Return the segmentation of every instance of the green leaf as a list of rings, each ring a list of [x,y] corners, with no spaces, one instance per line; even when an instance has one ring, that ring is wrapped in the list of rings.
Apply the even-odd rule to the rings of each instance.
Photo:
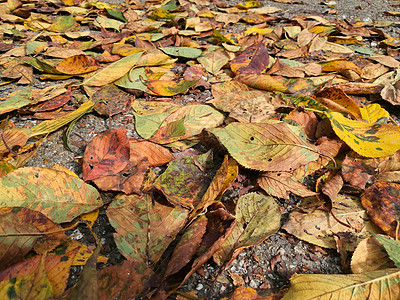
[[[9,97],[4,101],[0,102],[0,114],[3,114],[31,104],[32,100],[32,93],[31,86],[30,88],[29,86],[25,88],[12,95]]]
[[[147,89],[146,85],[142,82],[147,80],[147,75],[144,67],[138,67],[140,68],[135,68],[133,69],[122,77],[114,82],[114,84],[120,87],[132,89],[139,90],[146,92],[147,92],[148,88]]]
[[[274,233],[277,232],[280,227],[281,214],[279,206],[271,196],[265,196],[255,193],[249,193],[239,198],[237,203],[235,216],[237,221],[233,230],[231,233],[214,256],[216,263],[220,265],[231,258],[234,253],[239,250],[248,247],[257,245],[261,243],[267,238]]]
[[[388,254],[390,259],[394,262],[396,267],[400,269],[400,242],[392,239],[390,239],[382,235],[371,234],[383,245],[383,246]]]
[[[94,25],[101,28],[105,28],[113,29],[117,31],[119,31],[121,26],[125,23],[114,19],[110,19],[106,17],[102,16],[98,16],[93,22],[93,26]]]
[[[164,48],[160,48],[160,50],[161,50],[168,55],[180,57],[189,58],[195,58],[199,57],[202,53],[202,51],[201,49],[186,47],[166,47]]]
[[[121,11],[114,9],[107,9],[107,13],[111,16],[118,20],[123,22],[127,22],[126,18],[124,16]]]
[[[162,144],[166,144],[191,137],[201,133],[202,130],[217,127],[223,122],[224,116],[218,111],[207,105],[188,105],[178,109],[165,119],[160,127],[151,139],[153,141]]]
[[[251,169],[267,171],[292,171],[299,167],[317,159],[319,155],[316,147],[307,142],[305,135],[298,127],[286,124],[285,122],[272,121],[268,123],[252,123],[248,124],[244,123],[232,123],[224,128],[209,129],[227,149],[234,159],[238,161],[243,166]]]
[[[170,113],[165,113],[149,115],[141,115],[134,112],[135,120],[135,129],[138,134],[143,138],[148,139],[152,137],[157,131],[160,127],[161,125],[168,116],[170,116]]]

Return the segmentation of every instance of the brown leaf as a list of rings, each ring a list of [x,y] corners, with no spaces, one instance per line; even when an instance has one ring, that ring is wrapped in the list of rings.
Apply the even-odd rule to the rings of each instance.
[[[232,71],[236,74],[261,74],[267,67],[269,63],[269,58],[268,49],[264,43],[260,41],[260,43],[253,45],[249,47],[238,56],[230,62],[230,67]]]
[[[374,178],[377,173],[376,169],[378,164],[377,159],[368,159],[360,157],[354,157],[347,155],[342,164],[342,173],[344,180],[348,182],[353,186],[357,187],[361,189],[365,189],[366,184],[369,183],[370,184],[374,182]]]
[[[316,195],[316,193],[310,190],[302,184],[294,177],[292,173],[288,172],[263,172],[257,180],[257,181],[261,188],[267,193],[278,198],[289,199],[290,192],[301,197],[307,197]]]
[[[399,222],[400,208],[400,184],[394,183],[378,182],[366,190],[361,197],[362,204],[375,224],[379,226],[384,232],[393,237],[399,236],[400,232]]]
[[[110,116],[115,115],[119,113],[127,113],[131,107],[131,96],[114,85],[106,85],[102,87],[92,95],[92,100],[97,103],[94,109],[99,113],[103,115]]]

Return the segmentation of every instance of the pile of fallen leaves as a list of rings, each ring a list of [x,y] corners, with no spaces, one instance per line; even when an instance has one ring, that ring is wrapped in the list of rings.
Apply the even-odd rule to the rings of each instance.
[[[125,299],[145,296],[164,299],[176,291],[194,272],[211,259],[223,269],[245,248],[259,244],[281,227],[281,209],[275,199],[288,200],[291,193],[302,199],[282,228],[300,239],[322,247],[337,249],[344,261],[352,252],[351,267],[353,274],[343,275],[295,274],[284,299],[303,299],[325,295],[339,299],[398,299],[400,292],[400,225],[400,128],[385,108],[400,105],[399,40],[378,29],[386,24],[326,20],[319,16],[302,16],[286,19],[273,15],[280,10],[252,1],[232,6],[217,2],[211,6],[208,0],[131,1],[121,5],[75,0],[29,1],[10,0],[0,3],[0,45],[1,85],[15,85],[15,91],[0,101],[0,226],[0,298],[77,298]],[[82,178],[60,165],[52,168],[22,167],[31,159],[47,136],[61,128],[65,129],[65,147],[69,147],[69,138],[78,119],[90,113],[108,117],[133,111],[136,139],[129,138],[124,127],[99,132],[87,145],[83,157],[76,157],[82,164]],[[106,208],[106,214],[115,231],[115,243],[125,259],[121,265],[108,266],[96,271],[96,262],[107,263],[107,258],[100,255],[101,242],[94,251],[63,233],[85,222],[91,232],[100,208]],[[76,285],[66,290],[70,267],[86,265]],[[12,121],[22,117],[40,120],[34,127],[18,127]],[[258,298],[255,290],[238,288],[234,297]],[[228,204],[221,201],[224,191],[236,189],[239,196]],[[117,194],[109,204],[101,200],[99,191],[113,191]],[[316,178],[314,187],[303,185],[304,178]],[[38,80],[46,83],[44,88],[33,88]],[[243,188],[243,181],[252,181],[252,186]],[[189,95],[200,95],[195,102]]]

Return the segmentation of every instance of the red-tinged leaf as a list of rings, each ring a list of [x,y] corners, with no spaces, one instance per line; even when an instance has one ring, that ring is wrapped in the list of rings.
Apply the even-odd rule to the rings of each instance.
[[[143,157],[143,158],[147,159],[149,166],[160,166],[165,164],[175,159],[175,158],[169,150],[157,144],[152,143],[148,141],[142,141],[130,140],[130,153],[131,161],[133,156],[139,158]]]
[[[186,265],[190,261],[197,251],[199,246],[206,231],[207,222],[207,218],[204,214],[198,218],[189,226],[180,239],[173,252],[170,260],[164,274],[164,278],[176,273]]]
[[[33,111],[36,112],[41,112],[54,110],[61,107],[71,100],[71,90],[69,87],[67,92],[61,95],[55,97],[37,106]]]
[[[361,201],[363,206],[374,223],[390,236],[395,237],[400,235],[399,219],[400,211],[400,184],[383,182],[378,182],[366,190],[361,197]]]
[[[0,156],[1,156],[14,150],[11,149],[16,149],[16,147],[21,147],[25,145],[29,138],[30,133],[29,129],[21,128],[14,128],[3,131],[0,131]]]
[[[342,174],[345,181],[350,183],[351,185],[364,190],[367,183],[371,184],[374,182],[375,176],[377,173],[378,162],[377,159],[371,159],[359,157],[354,157],[347,155],[345,159],[343,160],[342,165]]]
[[[92,100],[97,103],[94,109],[100,114],[108,116],[112,116],[121,113],[127,113],[131,107],[131,96],[114,85],[106,85],[102,87],[92,95]]]
[[[160,295],[165,298],[168,295],[172,293],[191,276],[197,270],[212,257],[217,250],[221,247],[221,245],[231,233],[236,223],[236,221],[232,215],[227,212],[224,208],[219,208],[209,212],[206,215],[208,221],[207,230],[200,245],[197,258],[187,267],[190,270],[185,274],[183,274],[177,273],[165,279],[164,283],[165,288],[161,287],[155,295],[155,300]]]
[[[12,296],[16,299],[50,299],[53,295],[52,286],[47,277],[44,266],[44,257],[41,258],[34,272],[25,276],[15,277],[11,280],[8,278],[5,280],[0,282],[0,298],[5,299],[10,299],[9,294],[9,290],[14,291]]]
[[[147,170],[149,166],[147,159],[145,158],[134,159],[132,158],[125,167],[125,168],[116,174],[112,175],[102,176],[92,181],[97,185],[99,189],[106,191],[110,190],[117,191],[121,191],[126,194],[130,194],[134,193],[141,194],[141,187],[144,179],[144,175]]]
[[[99,134],[87,145],[83,159],[83,179],[86,181],[94,180],[103,176],[115,175],[121,171],[127,166],[129,159],[129,142],[126,136],[126,130],[122,127],[115,129],[111,129]]]
[[[2,236],[0,239],[0,265],[5,268],[22,259],[33,247],[36,241],[39,237],[38,233],[41,233],[36,226],[23,220],[17,215],[11,212],[0,215],[0,233]],[[26,233],[26,236],[16,236],[12,234]]]
[[[60,244],[60,242],[66,239],[66,236],[61,229],[63,228],[59,225],[54,223],[46,217],[40,212],[21,207],[17,208],[8,207],[6,208],[0,208],[0,218],[9,217],[11,213],[13,215],[20,220],[17,221],[12,224],[21,224],[21,230],[24,225],[35,228],[36,232],[48,232],[57,231],[54,233],[46,234],[36,241],[34,245],[34,250],[38,253],[43,253],[46,251],[50,251],[54,248]],[[5,241],[10,239],[17,238],[17,241],[11,246],[14,247],[18,244],[18,239],[21,237],[10,236]],[[21,239],[32,237],[30,238],[35,238],[35,236],[29,236],[28,232],[20,230],[20,234],[26,232],[27,234],[26,236],[22,236]],[[9,225],[6,229],[6,231],[13,230]],[[11,261],[11,257],[9,254],[7,260]],[[14,251],[12,255],[16,255],[18,251]],[[1,251],[7,251],[2,246]],[[0,264],[0,265],[4,266],[4,264]]]
[[[58,71],[64,74],[71,75],[80,75],[89,73],[97,70],[100,66],[98,62],[93,58],[91,56],[85,55],[77,55],[65,59],[57,65],[55,67]]]
[[[123,299],[138,298],[144,295],[148,288],[148,282],[153,273],[150,267],[147,263],[129,260],[125,260],[121,265],[116,265],[105,268],[98,272],[98,299],[102,300],[117,299]]]
[[[253,45],[249,47],[238,56],[230,62],[230,67],[232,71],[236,74],[261,74],[267,67],[269,63],[269,58],[268,49],[264,43],[260,42],[259,44]]]
[[[198,203],[208,187],[210,179],[207,173],[207,166],[212,160],[211,151],[204,154],[196,156],[189,156],[176,159],[168,164],[168,167],[163,174],[158,177],[154,183],[155,188],[159,189],[166,197],[169,202],[175,206],[180,206],[188,208],[191,208]]]

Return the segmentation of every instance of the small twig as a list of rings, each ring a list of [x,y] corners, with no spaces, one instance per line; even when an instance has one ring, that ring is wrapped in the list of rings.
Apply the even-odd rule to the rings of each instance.
[[[18,156],[18,154],[10,148],[4,138],[4,131],[1,132],[1,137],[4,144],[8,151],[16,156]]]

